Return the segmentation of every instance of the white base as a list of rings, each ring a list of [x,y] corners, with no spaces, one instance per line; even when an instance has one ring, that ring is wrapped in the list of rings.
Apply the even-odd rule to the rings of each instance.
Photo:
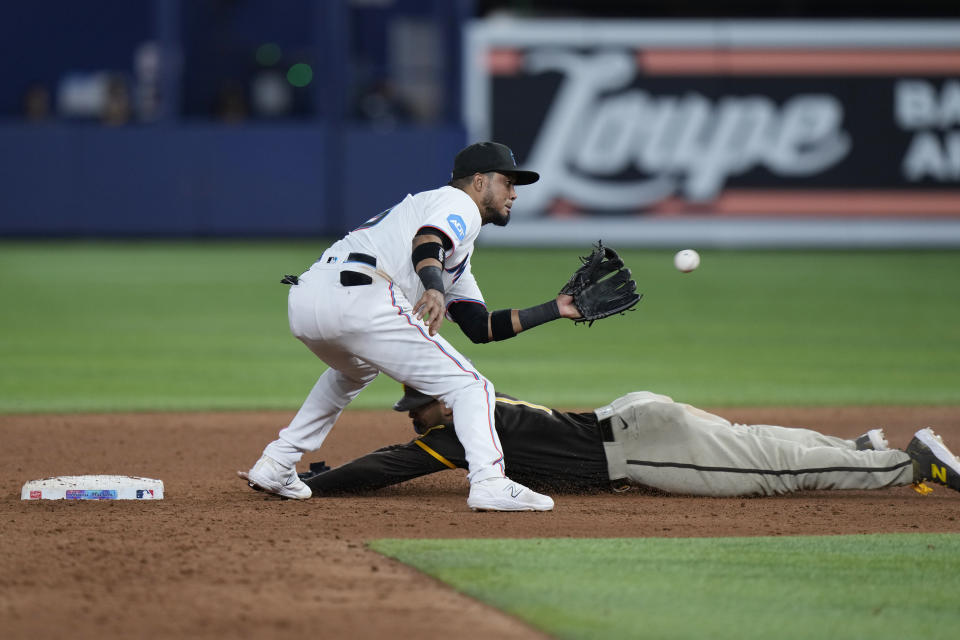
[[[163,484],[162,480],[138,477],[111,475],[87,475],[83,476],[62,476],[29,481],[22,487],[21,500],[38,500],[42,499],[53,500],[65,499],[70,500],[158,500],[163,499]]]

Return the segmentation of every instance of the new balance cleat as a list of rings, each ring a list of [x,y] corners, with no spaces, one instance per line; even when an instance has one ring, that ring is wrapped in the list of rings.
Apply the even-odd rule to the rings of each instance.
[[[934,433],[931,428],[925,428],[916,432],[913,438],[906,448],[906,452],[913,461],[915,478],[916,482],[927,480],[960,491],[960,460],[946,447],[941,438]]]
[[[876,429],[872,429],[855,439],[856,447],[857,450],[871,450],[884,451],[889,450],[889,445],[882,428]]]
[[[240,477],[246,479],[252,488],[277,495],[282,497],[301,500],[310,498],[312,494],[311,490],[299,477],[295,468],[286,467],[268,456],[262,456],[248,472],[237,472]]]
[[[524,486],[505,477],[498,477],[472,483],[467,503],[469,507],[475,511],[548,511],[553,509],[554,501],[549,497],[535,492]]]

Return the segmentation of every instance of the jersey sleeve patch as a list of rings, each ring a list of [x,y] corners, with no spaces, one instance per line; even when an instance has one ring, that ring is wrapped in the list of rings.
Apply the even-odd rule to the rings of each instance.
[[[450,214],[447,218],[447,222],[450,228],[459,240],[461,241],[465,238],[467,230],[467,225],[461,216],[457,214]]]

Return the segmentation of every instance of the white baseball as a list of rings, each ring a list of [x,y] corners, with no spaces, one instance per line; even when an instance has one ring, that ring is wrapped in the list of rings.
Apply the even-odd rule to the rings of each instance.
[[[685,249],[676,253],[674,257],[674,264],[677,269],[682,272],[687,273],[697,269],[700,263],[700,257],[697,251],[690,249]]]

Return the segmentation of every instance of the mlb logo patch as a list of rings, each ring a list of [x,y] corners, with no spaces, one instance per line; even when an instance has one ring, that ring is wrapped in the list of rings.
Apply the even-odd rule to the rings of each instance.
[[[154,496],[154,491],[148,489],[146,490],[142,489],[138,489],[136,492],[137,499],[152,499]]]
[[[466,232],[466,225],[462,217],[456,214],[452,214],[448,216],[447,221],[451,229],[459,240],[463,240]]]

